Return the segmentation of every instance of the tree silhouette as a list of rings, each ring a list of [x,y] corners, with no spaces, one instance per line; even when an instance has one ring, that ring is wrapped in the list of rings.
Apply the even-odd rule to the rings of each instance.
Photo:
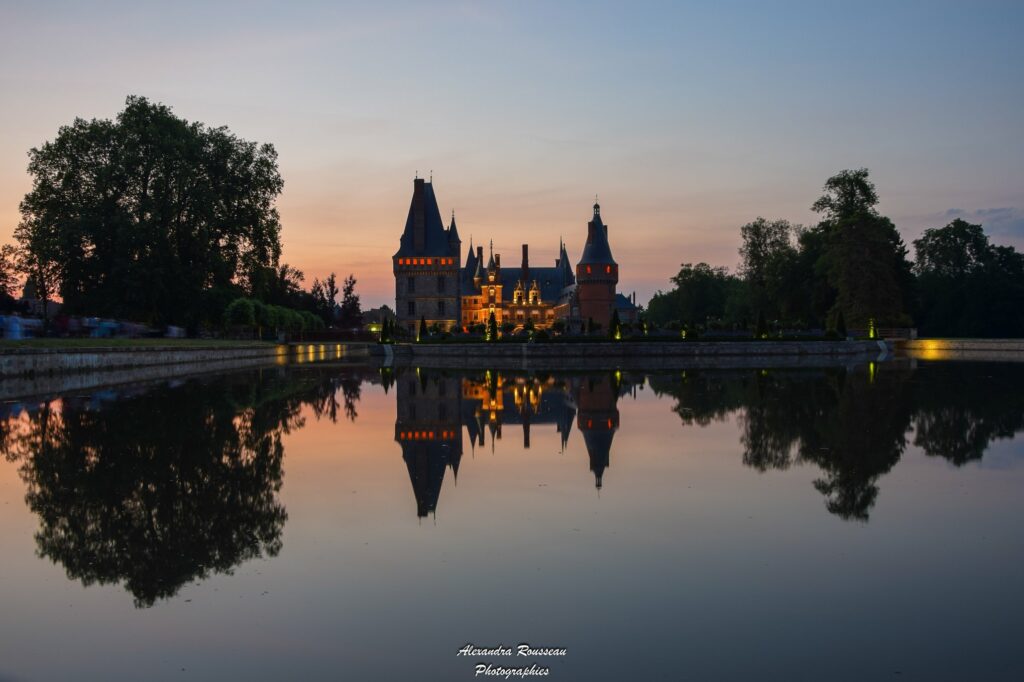
[[[300,409],[304,403],[321,404],[347,379],[325,371],[305,370],[292,374],[264,370],[215,379],[191,380],[177,386],[160,386],[98,405],[87,399],[64,398],[58,411],[49,402],[0,433],[5,456],[21,462],[20,473],[27,486],[26,503],[41,519],[36,541],[40,555],[64,566],[69,577],[90,584],[123,584],[141,608],[175,595],[183,584],[217,573],[231,572],[241,562],[279,553],[286,512],[277,497],[282,484],[282,436],[305,425]],[[346,392],[346,408],[354,419],[358,390]]]

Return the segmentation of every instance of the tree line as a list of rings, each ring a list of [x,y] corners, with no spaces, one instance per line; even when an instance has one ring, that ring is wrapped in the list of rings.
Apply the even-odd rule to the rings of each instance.
[[[654,294],[645,315],[656,326],[699,330],[774,327],[778,329],[866,329],[873,323],[882,326],[917,326],[921,334],[941,336],[1024,336],[1024,256],[1011,247],[992,245],[981,227],[958,219],[945,226],[929,229],[915,242],[915,261],[908,259],[908,250],[891,219],[877,213],[878,194],[867,169],[845,170],[826,180],[823,194],[811,207],[822,219],[811,227],[761,217],[741,227],[740,265],[737,274],[703,263],[685,263],[671,280],[674,289]]]
[[[335,274],[303,290],[304,273],[281,261],[281,224],[275,202],[283,187],[274,146],[240,139],[224,127],[213,128],[175,116],[169,107],[132,95],[114,120],[80,119],[60,128],[56,138],[30,150],[28,170],[33,185],[20,204],[21,219],[14,233],[16,244],[4,246],[0,254],[0,303],[10,304],[18,277],[24,278],[42,301],[60,300],[65,313],[131,320],[156,326],[179,325],[195,331],[223,326],[226,308],[241,297],[314,315],[327,324],[336,323],[338,287]],[[359,326],[361,313],[352,275],[344,283],[340,325]]]

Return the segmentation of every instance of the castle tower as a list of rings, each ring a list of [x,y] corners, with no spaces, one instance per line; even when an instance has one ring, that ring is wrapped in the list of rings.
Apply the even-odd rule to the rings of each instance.
[[[463,449],[461,422],[462,413],[460,379],[416,371],[404,371],[395,382],[397,414],[394,439],[400,444],[416,500],[417,516],[422,517],[435,513],[447,469],[452,468],[453,478],[457,475]]]
[[[618,277],[618,265],[613,259],[608,240],[607,228],[602,222],[599,203],[593,205],[593,218],[588,224],[588,235],[581,258],[576,267],[576,279],[580,321],[585,325],[590,318],[604,329],[608,329],[614,307]]]
[[[618,392],[611,377],[587,377],[582,379],[575,388],[575,400],[578,407],[577,426],[582,434],[590,461],[590,469],[595,478],[595,485],[599,490],[603,484],[603,474],[610,464],[610,451],[615,433],[619,426],[619,412],[617,408]]]
[[[414,181],[414,191],[404,231],[400,239],[400,249],[392,256],[396,290],[396,312],[399,326],[415,335],[421,316],[429,324],[437,323],[446,329],[455,326],[460,318],[459,278],[461,251],[461,242],[455,225],[454,214],[449,228],[444,228],[432,183],[418,177]]]

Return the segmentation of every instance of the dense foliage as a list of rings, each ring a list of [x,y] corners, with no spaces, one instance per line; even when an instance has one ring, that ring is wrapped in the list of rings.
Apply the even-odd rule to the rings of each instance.
[[[923,236],[914,242],[916,254],[915,272],[918,280],[919,298],[916,319],[922,334],[949,336],[1024,336],[1024,255],[1009,247],[991,245],[981,226],[957,219],[944,227],[926,230]]]
[[[274,203],[283,186],[273,146],[239,139],[224,127],[212,128],[176,117],[169,107],[131,96],[115,120],[78,120],[60,129],[55,139],[31,150],[28,170],[34,184],[21,203],[21,221],[15,233],[17,248],[5,247],[0,260],[0,303],[12,292],[16,271],[25,276],[41,300],[61,299],[65,313],[122,319],[159,326],[173,324],[195,329],[220,327],[229,304],[243,295],[271,307],[314,315],[326,325],[336,321],[338,288],[335,274],[313,282],[310,292],[302,289],[303,272],[279,261],[281,224]],[[345,300],[342,306],[346,324],[358,328],[361,318],[354,276],[345,280]],[[264,326],[255,308],[255,326]],[[236,306],[231,315],[240,315],[245,307]]]
[[[766,333],[778,329],[844,330],[866,330],[873,319],[877,326],[907,326],[916,323],[922,334],[958,336],[1024,336],[1024,257],[1010,247],[992,246],[980,227],[958,220],[943,228],[929,230],[916,242],[917,264],[910,264],[907,248],[891,220],[877,213],[878,194],[865,169],[842,171],[825,182],[823,194],[811,208],[822,216],[819,224],[807,227],[760,217],[741,227],[740,267],[736,275],[704,263],[682,265],[680,272],[671,279],[674,289],[656,294],[649,303],[646,319],[660,327],[692,329],[740,329]]]
[[[168,107],[131,96],[115,120],[78,120],[60,129],[56,138],[29,152],[33,186],[20,205],[22,219],[15,236],[27,260],[26,269],[45,298],[59,294],[67,311],[161,324],[170,323],[191,325],[219,317],[227,301],[262,280],[263,272],[276,266],[280,253],[280,224],[274,203],[283,186],[273,146],[241,140],[224,128],[211,128],[176,117]]]

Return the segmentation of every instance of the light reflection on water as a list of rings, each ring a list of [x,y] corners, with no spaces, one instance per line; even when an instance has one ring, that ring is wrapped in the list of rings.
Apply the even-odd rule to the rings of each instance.
[[[194,676],[313,677],[472,679],[472,665],[453,655],[465,642],[567,646],[571,655],[552,664],[552,679],[809,678],[827,666],[829,679],[857,679],[902,673],[928,678],[1015,677],[1024,669],[1014,638],[1024,600],[1015,569],[1024,557],[1020,533],[1024,365],[875,363],[853,368],[554,373],[340,367],[314,362],[335,355],[333,347],[313,344],[292,365],[3,406],[0,546],[6,559],[3,677],[162,678],[190,671]],[[44,655],[56,637],[66,649],[62,657]],[[942,644],[950,626],[958,631],[958,647]]]

